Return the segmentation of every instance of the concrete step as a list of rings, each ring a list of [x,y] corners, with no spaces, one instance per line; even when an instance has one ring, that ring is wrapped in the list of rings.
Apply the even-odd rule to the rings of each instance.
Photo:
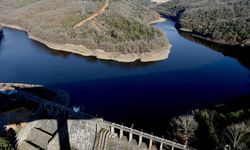
[[[39,123],[34,127],[42,129],[47,132],[49,133],[47,134],[51,134],[51,135],[55,133],[58,129],[58,121],[56,120],[39,120]]]
[[[26,141],[24,141],[20,147],[19,150],[40,150],[40,148],[35,146],[32,144]]]
[[[43,130],[35,128],[32,128],[26,140],[24,141],[28,141],[35,144],[44,149],[48,149],[47,148],[49,141],[52,137],[51,135],[46,132],[43,131]]]

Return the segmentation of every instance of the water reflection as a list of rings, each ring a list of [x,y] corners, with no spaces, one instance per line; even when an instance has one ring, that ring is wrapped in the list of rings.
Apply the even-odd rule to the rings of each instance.
[[[56,50],[51,49],[49,48],[45,45],[39,42],[32,40],[31,41],[32,43],[42,48],[38,50],[42,50],[42,51],[54,56],[59,56],[65,58],[66,58],[73,55],[74,56],[78,58],[86,60],[86,62],[93,64],[97,63],[101,63],[106,65],[110,67],[119,67],[123,69],[129,69],[142,68],[154,65],[155,64],[159,63],[159,61],[155,62],[143,62],[143,63],[138,60],[134,62],[126,63],[119,62],[111,60],[107,60],[99,59],[94,56],[84,56],[77,54],[73,54],[73,53]]]
[[[223,54],[223,55],[232,57],[236,59],[245,67],[249,69],[250,69],[250,59],[248,58],[250,55],[250,50],[249,52],[250,47],[231,46],[224,45],[210,42],[203,39],[192,36],[192,34],[185,32],[179,31],[180,35],[187,39],[203,45],[208,47],[214,50]]]
[[[1,46],[2,41],[4,37],[3,35],[2,36],[0,35],[0,46]],[[1,34],[1,33],[0,33]]]
[[[44,44],[41,43],[34,40],[31,40],[31,43],[41,48],[42,49],[38,49],[40,50],[47,53],[48,54],[55,56],[59,56],[65,58],[69,57],[69,56],[73,54],[61,51],[53,50],[49,48]]]

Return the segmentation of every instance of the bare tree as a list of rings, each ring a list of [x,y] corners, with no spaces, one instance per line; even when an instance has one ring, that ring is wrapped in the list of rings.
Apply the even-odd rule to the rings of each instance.
[[[171,122],[172,129],[174,130],[176,138],[178,138],[183,141],[184,144],[187,145],[188,145],[190,139],[195,137],[195,131],[198,127],[198,124],[193,115],[183,115],[172,119]]]
[[[249,133],[250,135],[250,123],[241,122],[241,123],[234,124],[227,126],[225,133],[226,136],[229,140],[234,150],[238,149],[242,149],[240,148],[247,138],[246,137]]]

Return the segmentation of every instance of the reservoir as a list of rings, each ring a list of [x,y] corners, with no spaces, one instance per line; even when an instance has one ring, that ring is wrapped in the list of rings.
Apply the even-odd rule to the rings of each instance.
[[[139,130],[143,128],[144,131],[157,133],[158,135],[166,133],[169,119],[176,115],[188,113],[195,109],[207,108],[213,105],[222,103],[229,103],[235,97],[250,93],[249,83],[250,81],[250,63],[246,57],[250,55],[246,49],[224,47],[196,39],[185,33],[180,33],[175,29],[174,22],[169,20],[154,25],[167,35],[172,48],[168,59],[159,62],[145,63],[136,62],[132,63],[122,63],[111,61],[100,60],[93,57],[85,57],[78,55],[52,50],[37,42],[29,39],[25,32],[20,31],[8,28],[4,28],[4,36],[0,43],[0,82],[17,82],[24,83],[41,84],[65,90],[71,95],[71,106],[81,106],[84,112],[104,118],[104,119],[118,123],[123,123],[128,126],[134,123],[134,128]]]

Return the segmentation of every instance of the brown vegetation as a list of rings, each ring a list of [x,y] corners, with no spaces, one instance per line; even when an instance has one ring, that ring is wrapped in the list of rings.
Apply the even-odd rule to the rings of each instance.
[[[249,137],[247,137],[250,133],[250,123],[242,122],[240,123],[232,124],[228,126],[227,127],[225,133],[227,139],[229,139],[230,144],[234,150],[238,149],[242,149],[246,148],[245,142],[247,141]]]
[[[98,11],[105,2],[105,0],[56,0],[51,1],[49,0],[23,0],[19,1],[15,0],[0,0],[0,23],[15,25],[22,27],[32,35],[51,43],[62,44],[69,43],[67,44],[84,45],[91,49],[102,49],[107,52],[120,52],[125,54],[130,53],[148,52],[162,48],[168,44],[163,34],[158,30],[149,25],[145,24],[148,22],[158,18],[159,16],[156,12],[148,8],[149,0],[111,0],[108,7],[105,12],[86,22],[77,29],[73,28],[76,24],[87,18],[93,13]]]
[[[182,115],[184,116],[179,116],[175,118],[173,118],[171,122],[171,126],[173,130],[172,134],[174,134],[175,138],[176,139],[181,140],[183,144],[188,145],[190,140],[190,139],[195,137],[195,130],[199,129],[198,128],[198,124],[194,117],[194,115]]]

